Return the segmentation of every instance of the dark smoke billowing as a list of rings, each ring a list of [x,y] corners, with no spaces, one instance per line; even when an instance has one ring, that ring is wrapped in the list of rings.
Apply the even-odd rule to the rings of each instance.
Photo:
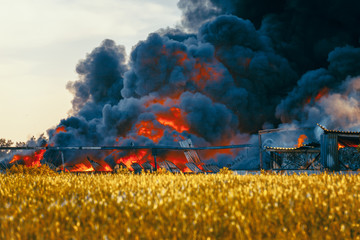
[[[329,127],[359,129],[360,113],[359,109],[360,69],[360,50],[359,46],[360,28],[359,1],[351,0],[335,1],[311,0],[234,0],[230,1],[208,0],[180,0],[178,6],[183,12],[181,29],[163,29],[149,35],[147,39],[138,43],[133,49],[127,63],[124,47],[116,45],[112,40],[106,40],[79,63],[76,69],[80,79],[69,83],[67,87],[74,95],[72,116],[61,121],[58,126],[64,126],[66,131],[49,130],[49,143],[58,146],[73,146],[120,145],[124,144],[149,145],[153,144],[176,145],[178,140],[189,138],[198,146],[237,144],[247,143],[253,134],[263,128],[291,124],[303,126],[319,122]],[[218,157],[226,160],[235,156],[225,153]],[[75,158],[69,153],[67,159]],[[206,159],[216,159],[215,155]],[[174,119],[176,126],[170,124]]]

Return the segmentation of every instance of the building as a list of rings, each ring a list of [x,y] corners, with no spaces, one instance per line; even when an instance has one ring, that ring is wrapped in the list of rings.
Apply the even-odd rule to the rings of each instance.
[[[277,147],[263,146],[261,141],[258,141],[261,147],[260,162],[264,162],[263,168],[285,170],[305,169],[326,170],[334,171],[345,170],[355,170],[360,169],[360,155],[357,150],[360,143],[360,132],[330,130],[319,124],[317,124],[323,131],[320,138],[320,142],[314,142],[300,146],[291,148]],[[266,132],[259,132],[259,134],[278,132],[288,130],[280,130],[266,130]],[[262,140],[260,136],[258,140]]]
[[[357,148],[360,143],[360,132],[330,130],[319,124],[317,125],[324,131],[322,135],[320,140],[321,148],[321,163],[325,169],[337,171],[343,168],[348,169],[351,167],[344,163],[345,158],[343,161],[340,160],[339,151],[344,148]]]

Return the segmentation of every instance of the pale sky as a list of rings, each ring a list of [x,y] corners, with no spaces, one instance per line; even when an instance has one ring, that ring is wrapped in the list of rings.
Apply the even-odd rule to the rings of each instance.
[[[65,88],[67,82],[78,79],[75,69],[78,62],[85,57],[106,38],[114,40],[118,44],[124,45],[129,56],[132,47],[140,40],[144,40],[149,33],[168,26],[173,27],[180,22],[180,11],[176,5],[179,0],[30,0],[0,0],[0,106],[1,114],[0,137],[17,141],[26,141],[32,136],[37,137],[48,129],[57,125],[62,118],[66,118],[71,107],[72,96]]]

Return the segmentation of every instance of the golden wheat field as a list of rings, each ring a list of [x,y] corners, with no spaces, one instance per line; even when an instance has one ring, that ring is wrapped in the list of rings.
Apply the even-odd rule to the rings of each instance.
[[[321,174],[323,175],[294,175],[290,176],[270,174],[240,176],[229,173],[202,175],[143,174],[139,175],[127,174],[101,174],[91,175],[59,174],[48,171],[34,174],[4,174],[0,176],[0,213],[1,239],[360,239],[360,176]]]

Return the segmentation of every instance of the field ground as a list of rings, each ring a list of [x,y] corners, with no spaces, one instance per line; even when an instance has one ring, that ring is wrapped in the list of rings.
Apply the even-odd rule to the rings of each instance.
[[[139,175],[125,174],[92,175],[54,174],[12,174],[0,175],[0,239],[220,239],[360,239],[360,175],[331,175],[327,174],[313,175],[239,175],[229,174],[195,175],[145,174]]]

